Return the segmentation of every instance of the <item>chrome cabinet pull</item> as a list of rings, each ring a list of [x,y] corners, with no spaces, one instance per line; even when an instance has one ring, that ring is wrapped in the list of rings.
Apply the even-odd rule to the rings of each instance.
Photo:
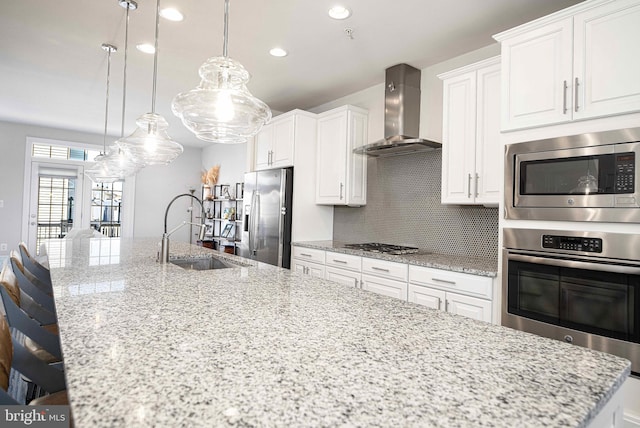
[[[437,309],[440,310],[441,310],[441,298],[438,297],[437,299],[438,301],[438,305]]]
[[[448,313],[449,301],[447,300],[445,300],[445,311],[447,311]]]
[[[468,174],[468,198],[471,198],[471,185],[472,175],[470,174]]]
[[[563,82],[563,114],[567,114],[568,109],[567,108],[567,93],[568,87],[567,82],[565,79]]]
[[[347,262],[343,260],[333,259],[333,262],[337,263],[346,264],[347,264]]]
[[[457,283],[454,281],[447,280],[436,278],[432,278],[433,281],[449,284],[454,285]]]
[[[479,184],[479,175],[477,172],[475,175],[475,197],[477,198],[479,195],[479,188],[478,190]]]
[[[574,97],[574,103],[575,107],[574,111],[577,112],[578,112],[579,108],[578,102],[579,82],[578,78],[576,76],[575,80]]]
[[[358,279],[353,280],[356,282],[354,284],[355,288],[359,288],[359,284],[358,286],[359,282]]]
[[[388,273],[390,272],[389,269],[380,268],[375,266],[372,266],[372,269],[378,271],[380,271]]]
[[[340,192],[339,199],[342,200],[343,198],[343,190],[344,186],[343,183],[340,183]]]
[[[312,255],[307,253],[300,253],[301,256],[310,257],[312,257]]]

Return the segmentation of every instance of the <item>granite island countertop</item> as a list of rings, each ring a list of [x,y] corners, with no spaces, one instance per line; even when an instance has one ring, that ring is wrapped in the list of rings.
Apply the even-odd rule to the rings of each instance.
[[[477,275],[481,276],[496,277],[498,269],[498,259],[493,259],[477,258],[464,256],[440,254],[421,250],[416,254],[394,255],[361,250],[345,247],[345,242],[327,240],[325,241],[303,241],[291,243],[294,246],[305,247],[348,254],[365,257],[374,258],[406,264],[440,269]]]
[[[76,427],[318,426],[547,427],[581,427],[589,423],[629,375],[630,363],[618,357],[435,310],[228,255],[215,253],[231,261],[244,261],[249,267],[190,272],[172,264],[161,265],[156,262],[157,242],[119,239],[71,240],[49,250],[66,376]],[[207,255],[210,250],[172,242],[172,254]]]

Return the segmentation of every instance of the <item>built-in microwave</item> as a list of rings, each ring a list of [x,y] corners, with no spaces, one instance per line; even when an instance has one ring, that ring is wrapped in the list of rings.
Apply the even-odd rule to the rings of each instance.
[[[640,128],[627,129],[549,139],[514,144],[506,146],[505,179],[505,218],[512,219],[622,222],[640,222]]]

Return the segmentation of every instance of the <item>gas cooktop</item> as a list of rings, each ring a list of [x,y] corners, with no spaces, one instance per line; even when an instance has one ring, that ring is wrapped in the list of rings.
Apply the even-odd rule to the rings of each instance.
[[[344,245],[346,248],[355,249],[372,252],[390,254],[395,255],[399,255],[416,253],[420,250],[415,247],[411,247],[388,244],[380,243],[360,243],[358,244],[346,244]]]

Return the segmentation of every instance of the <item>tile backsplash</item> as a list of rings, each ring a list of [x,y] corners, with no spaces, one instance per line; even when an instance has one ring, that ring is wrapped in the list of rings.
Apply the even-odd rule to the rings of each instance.
[[[367,206],[362,207],[334,207],[334,240],[345,242],[379,242],[414,246],[437,253],[495,259],[498,257],[498,209],[473,206],[441,205],[441,149],[435,151],[384,158],[369,158],[368,163]]]

